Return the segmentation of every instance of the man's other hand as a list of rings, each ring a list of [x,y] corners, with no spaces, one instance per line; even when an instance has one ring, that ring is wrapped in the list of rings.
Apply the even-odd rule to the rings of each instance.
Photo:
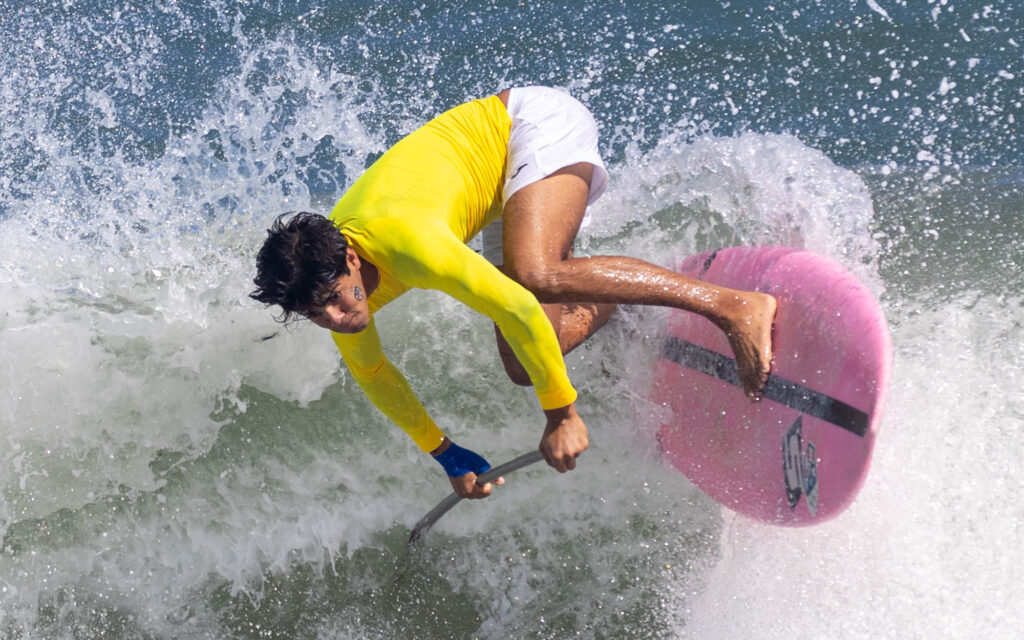
[[[576,411],[573,403],[565,407],[546,411],[547,424],[539,446],[541,452],[549,465],[561,473],[574,469],[576,465],[576,458],[589,447],[587,427]]]
[[[471,450],[460,447],[452,442],[446,437],[439,448],[431,453],[438,462],[442,465],[449,477],[450,482],[455,492],[460,498],[477,499],[484,498],[490,495],[495,485],[500,485],[504,483],[504,478],[500,477],[492,483],[487,483],[482,485],[477,482],[478,474],[483,474],[491,468],[486,460]]]
[[[477,474],[471,472],[462,476],[449,478],[451,484],[455,492],[460,498],[473,499],[479,499],[488,497],[492,492],[494,486],[504,484],[504,478],[500,477],[493,482],[489,482],[483,485],[477,484]]]

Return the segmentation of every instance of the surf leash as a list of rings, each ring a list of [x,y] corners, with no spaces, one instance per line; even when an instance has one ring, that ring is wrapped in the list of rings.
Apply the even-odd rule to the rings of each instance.
[[[419,541],[430,528],[435,523],[462,499],[453,491],[449,496],[444,499],[432,509],[416,524],[411,533],[407,544],[412,545]],[[539,450],[533,450],[519,456],[480,475],[477,480],[477,484],[485,484],[493,481],[502,476],[542,460],[543,456]]]

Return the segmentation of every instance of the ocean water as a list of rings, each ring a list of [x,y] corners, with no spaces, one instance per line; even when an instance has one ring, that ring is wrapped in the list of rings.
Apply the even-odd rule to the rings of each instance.
[[[1024,634],[1024,494],[1020,461],[1024,456],[1024,10],[1017,0],[798,0],[791,2],[393,2],[0,0],[0,639],[321,638],[327,640],[411,638],[1016,638]],[[868,481],[852,508],[831,522],[798,531],[756,524],[718,506],[657,457],[646,391],[663,311],[628,308],[567,360],[593,440],[576,471],[562,477],[538,465],[517,473],[488,501],[457,506],[412,554],[404,546],[413,523],[449,491],[440,470],[360,396],[325,333],[311,326],[283,327],[249,298],[255,252],[271,219],[283,210],[326,210],[365,167],[394,141],[446,107],[523,83],[567,88],[596,113],[612,181],[578,247],[581,253],[630,253],[667,266],[696,251],[733,244],[786,243],[826,254],[855,272],[877,293],[890,323],[896,352],[893,385]],[[444,429],[497,464],[537,445],[543,422],[531,393],[504,380],[488,321],[439,294],[416,291],[378,316],[387,349]]]

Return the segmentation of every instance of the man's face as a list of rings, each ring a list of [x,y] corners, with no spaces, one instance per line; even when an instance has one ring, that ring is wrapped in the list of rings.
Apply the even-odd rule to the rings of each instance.
[[[329,293],[321,304],[315,305],[301,311],[301,313],[316,325],[338,333],[359,333],[368,327],[370,317],[367,300],[367,293],[361,276],[359,258],[350,247],[348,255],[349,274],[339,276],[333,283]]]

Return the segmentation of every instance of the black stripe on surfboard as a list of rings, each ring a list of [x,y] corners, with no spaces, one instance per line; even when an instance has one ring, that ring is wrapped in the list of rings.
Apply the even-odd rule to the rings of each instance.
[[[787,406],[800,412],[826,421],[861,437],[866,433],[869,422],[869,415],[839,400],[773,374],[769,378],[763,391],[763,397]],[[742,386],[739,379],[735,360],[676,337],[670,337],[664,343],[663,356],[681,365],[738,387]]]

